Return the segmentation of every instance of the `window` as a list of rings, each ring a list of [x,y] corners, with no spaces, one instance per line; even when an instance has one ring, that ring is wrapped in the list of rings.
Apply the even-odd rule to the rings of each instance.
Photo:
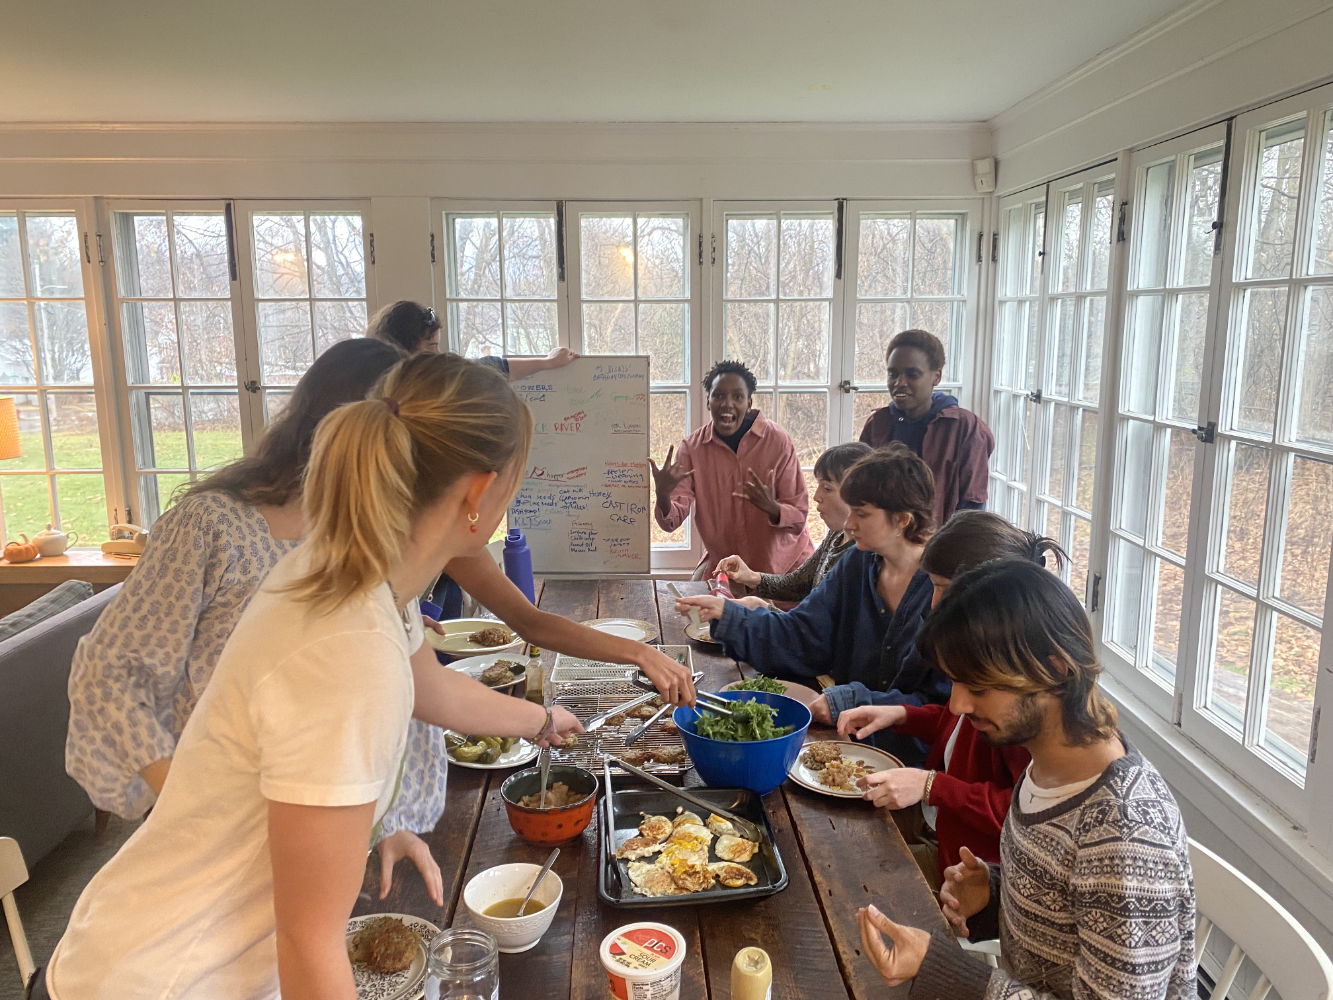
[[[1131,245],[1116,424],[1116,476],[1113,490],[1104,641],[1129,664],[1173,690],[1182,652],[1182,623],[1188,573],[1190,519],[1196,467],[1196,426],[1199,422],[1214,263],[1226,130],[1219,125],[1143,151],[1132,159]]]
[[[569,203],[565,210],[578,251],[571,254],[571,330],[578,332],[572,346],[584,354],[638,354],[650,357],[650,454],[657,463],[690,432],[693,388],[699,375],[691,347],[698,331],[698,310],[693,307],[696,281],[698,210],[688,205],[593,205]],[[655,548],[691,548],[689,520],[673,533],[663,532],[654,522],[650,527]]]
[[[103,475],[102,428],[94,384],[94,365],[83,267],[85,258],[80,222],[72,209],[0,208],[0,381],[5,395],[12,396],[19,421],[20,456],[0,461],[0,492],[5,540],[16,540],[21,532],[30,537],[50,523],[78,533],[77,545],[96,544],[108,538],[108,503]]]
[[[1025,524],[1028,513],[1027,465],[1031,446],[1031,394],[1036,388],[1037,341],[1046,198],[1045,187],[1006,198],[1000,208],[1000,245],[992,375],[991,426],[997,444],[992,454],[988,507],[1017,524]]]

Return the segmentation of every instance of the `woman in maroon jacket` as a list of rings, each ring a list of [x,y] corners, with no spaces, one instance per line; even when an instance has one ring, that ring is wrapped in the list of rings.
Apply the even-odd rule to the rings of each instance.
[[[922,457],[933,473],[935,482],[935,526],[940,529],[957,510],[984,508],[988,495],[988,460],[996,442],[989,427],[973,413],[961,408],[954,396],[934,390],[940,382],[946,358],[944,346],[938,338],[928,332],[914,329],[897,334],[889,343],[886,355],[888,389],[893,401],[887,406],[871,412],[859,439],[876,449],[898,440]]]
[[[983,860],[999,862],[999,837],[1015,788],[1031,757],[1022,746],[992,746],[965,717],[953,714],[947,705],[870,704],[844,709],[837,718],[838,733],[862,739],[886,727],[931,745],[923,768],[895,768],[867,776],[865,798],[877,806],[900,810],[920,803],[926,826],[934,830],[939,850],[939,871],[960,862],[959,850],[964,844]],[[992,558],[1023,557],[1045,565],[1048,553],[1061,567],[1068,557],[1055,541],[1016,528],[999,515],[982,510],[961,513],[929,541],[922,554],[921,566],[930,576],[935,588],[931,607],[936,606],[953,578]]]

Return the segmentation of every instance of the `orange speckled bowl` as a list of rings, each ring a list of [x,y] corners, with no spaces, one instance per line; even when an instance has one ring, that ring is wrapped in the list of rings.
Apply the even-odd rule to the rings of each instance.
[[[520,805],[519,801],[524,795],[538,795],[541,774],[536,767],[514,773],[502,783],[501,792],[511,827],[522,839],[539,844],[564,844],[580,836],[590,823],[596,803],[600,786],[598,779],[591,771],[571,765],[552,764],[548,775],[548,787],[561,780],[573,793],[586,793],[586,797],[575,804],[563,807],[542,809]]]

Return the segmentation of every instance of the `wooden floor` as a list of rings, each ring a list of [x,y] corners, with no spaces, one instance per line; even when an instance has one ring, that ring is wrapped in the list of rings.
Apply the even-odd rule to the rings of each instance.
[[[773,1000],[865,1000],[906,995],[906,989],[888,990],[862,952],[855,910],[870,901],[897,921],[931,930],[945,927],[936,903],[889,813],[857,800],[834,799],[787,784],[765,797],[765,807],[791,881],[783,892],[757,901],[622,911],[601,903],[597,891],[600,808],[581,840],[563,850],[555,868],[567,888],[555,922],[536,948],[522,955],[501,955],[501,996],[506,1000],[604,1000],[609,994],[597,951],[604,936],[622,924],[645,919],[668,923],[684,934],[689,950],[683,969],[681,1000],[724,1000],[730,996],[730,966],[737,950],[754,944],[767,950],[774,962]],[[507,822],[498,787],[509,773],[450,768],[447,809],[434,832],[424,835],[444,873],[446,905],[435,907],[410,861],[398,863],[393,891],[379,901],[378,852],[372,852],[356,913],[403,912],[421,916],[442,927],[468,925],[469,915],[460,902],[461,889],[472,876],[492,866],[512,862],[542,863],[549,850],[519,840]],[[547,581],[538,596],[541,609],[579,621],[602,617],[630,617],[659,624],[662,644],[688,644],[664,581]],[[706,672],[703,687],[714,690],[743,676],[741,668],[727,658],[694,647],[695,668]],[[677,584],[684,593],[705,593],[703,583]],[[545,650],[543,664],[555,654]]]

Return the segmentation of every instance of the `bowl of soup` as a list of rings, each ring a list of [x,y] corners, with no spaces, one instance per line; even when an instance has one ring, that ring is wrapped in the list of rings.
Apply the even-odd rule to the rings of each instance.
[[[540,865],[524,863],[510,863],[484,870],[469,881],[463,890],[463,900],[474,924],[494,937],[501,952],[508,953],[524,952],[534,947],[552,924],[563,895],[563,882],[554,871],[549,872],[535,891],[527,909],[520,915],[518,909],[541,869]]]

